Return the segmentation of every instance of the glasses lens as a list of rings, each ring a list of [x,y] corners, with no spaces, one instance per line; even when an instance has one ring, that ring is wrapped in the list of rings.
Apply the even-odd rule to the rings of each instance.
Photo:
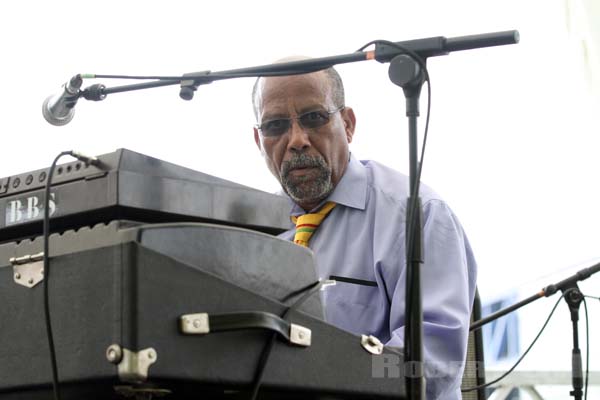
[[[314,111],[301,115],[299,118],[300,123],[304,128],[311,129],[315,129],[325,125],[329,122],[329,113],[325,111]]]
[[[290,119],[277,119],[275,120],[267,121],[261,125],[261,130],[264,136],[269,137],[278,136],[282,135],[287,132],[290,126]]]
[[[330,112],[322,110],[308,112],[297,117],[301,126],[305,129],[316,129],[325,125],[329,122],[331,114],[340,110],[338,109]],[[289,118],[283,118],[281,119],[276,119],[268,121],[262,123],[259,128],[265,137],[276,137],[285,134],[290,128],[293,120]]]

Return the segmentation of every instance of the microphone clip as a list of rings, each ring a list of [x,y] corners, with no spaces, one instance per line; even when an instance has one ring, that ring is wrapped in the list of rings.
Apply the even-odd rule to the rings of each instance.
[[[95,84],[88,87],[81,92],[81,96],[87,100],[96,101],[100,101],[105,99],[107,95],[104,91],[106,87],[102,84]]]
[[[188,101],[193,99],[194,93],[197,89],[200,84],[204,84],[211,83],[211,81],[206,79],[200,79],[209,75],[211,71],[205,71],[190,73],[182,75],[185,78],[180,81],[180,98]]]

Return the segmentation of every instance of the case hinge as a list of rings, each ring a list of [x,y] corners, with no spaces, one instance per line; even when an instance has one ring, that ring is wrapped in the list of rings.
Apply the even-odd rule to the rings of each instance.
[[[10,262],[13,266],[13,280],[18,284],[28,288],[32,288],[42,281],[44,273],[43,266],[43,259],[44,253],[42,252],[32,255],[27,255],[20,257],[13,257],[9,259]]]

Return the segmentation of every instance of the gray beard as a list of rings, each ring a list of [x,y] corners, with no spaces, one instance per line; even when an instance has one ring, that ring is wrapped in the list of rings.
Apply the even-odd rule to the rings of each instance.
[[[297,203],[308,202],[318,202],[326,198],[333,190],[331,179],[332,172],[322,157],[317,155],[313,157],[304,154],[300,154],[287,161],[282,162],[281,177],[281,183],[283,188],[290,197]],[[310,177],[310,181],[306,179],[291,178],[288,173],[295,168],[310,168],[318,168],[317,176],[314,178]]]

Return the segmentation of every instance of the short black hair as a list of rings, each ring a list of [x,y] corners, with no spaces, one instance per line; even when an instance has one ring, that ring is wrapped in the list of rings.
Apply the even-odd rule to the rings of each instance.
[[[341,107],[345,105],[345,95],[343,83],[341,77],[334,67],[330,67],[324,70],[331,84],[332,99],[336,108]],[[253,87],[252,94],[252,101],[255,117],[258,121],[259,114],[258,109],[259,106],[257,97],[258,95],[258,88],[261,77],[258,77],[255,82]]]

